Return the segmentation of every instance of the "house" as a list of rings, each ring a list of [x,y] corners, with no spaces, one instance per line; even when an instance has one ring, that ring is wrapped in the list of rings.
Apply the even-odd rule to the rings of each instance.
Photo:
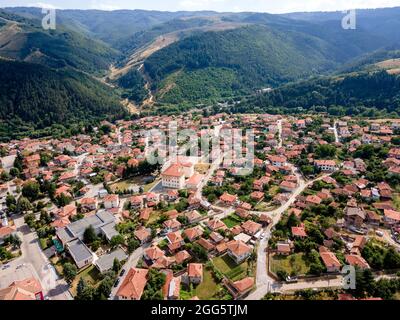
[[[195,227],[187,229],[183,232],[184,236],[191,242],[192,242],[197,239],[201,236],[202,236],[203,232],[203,231],[200,226],[195,226]]]
[[[101,256],[96,260],[95,265],[101,274],[112,269],[115,259],[117,259],[120,263],[128,258],[127,254],[123,250],[119,248],[119,249],[115,250],[112,252]]]
[[[203,280],[203,265],[200,263],[189,263],[188,266],[187,271],[188,269],[188,278],[190,283],[196,284],[200,284]]]
[[[92,253],[84,243],[79,238],[68,243],[66,247],[78,268],[81,269],[89,265],[93,262],[93,255]]]
[[[90,226],[92,226],[97,234],[100,234],[107,237],[111,236],[110,231],[105,227],[110,226],[115,232],[115,217],[110,213],[106,211],[98,211],[96,214],[74,222],[65,227],[56,231],[56,234],[58,238],[64,246],[68,243],[74,240],[78,239],[83,240],[83,236],[86,229]]]
[[[245,233],[246,233],[251,236],[253,236],[262,229],[262,225],[251,220],[248,220],[241,225],[241,226]]]
[[[287,162],[287,158],[283,156],[278,156],[272,155],[268,157],[268,159],[271,163],[274,166],[280,168],[285,166]]]
[[[223,204],[230,206],[234,205],[237,202],[238,198],[236,195],[232,195],[228,193],[225,193],[219,197],[220,201],[224,203]]]
[[[140,241],[141,245],[142,245],[150,241],[151,241],[151,229],[149,228],[141,227],[134,232],[134,236]]]
[[[198,222],[202,219],[202,215],[196,210],[192,210],[185,213],[184,215],[187,219],[189,224],[197,223]]]
[[[250,194],[251,199],[255,200],[255,201],[259,202],[263,200],[265,195],[263,192],[257,191],[255,191]]]
[[[179,189],[183,189],[185,186],[185,176],[184,167],[179,164],[172,164],[161,174],[162,180],[162,186],[168,188]]]
[[[329,251],[328,249],[324,247],[320,247],[319,250],[320,255],[323,262],[327,270],[327,272],[340,272],[341,266],[341,264],[333,252]]]
[[[204,238],[200,238],[200,239],[196,241],[196,243],[205,249],[207,253],[209,253],[215,249],[215,245],[208,240]]]
[[[175,256],[175,260],[177,264],[181,264],[191,259],[192,258],[190,254],[185,250],[181,250],[183,251],[179,251]]]
[[[162,271],[165,275],[165,283],[163,286],[162,290],[164,298],[164,300],[179,300],[180,295],[181,283],[181,277],[174,277],[173,275],[173,271],[171,270],[164,270]]]
[[[292,192],[297,189],[297,184],[293,182],[286,181],[282,181],[280,185],[280,189],[286,192]]]
[[[168,220],[163,223],[164,231],[166,233],[174,232],[178,231],[181,227],[182,226],[180,222],[175,219],[171,219],[169,220]]]
[[[204,176],[200,174],[195,174],[189,178],[186,182],[186,187],[189,189],[197,190],[199,187],[204,178]]]
[[[293,244],[290,242],[278,241],[277,244],[277,253],[281,255],[290,255],[292,252],[293,248]]]
[[[206,224],[208,228],[212,231],[216,231],[220,229],[226,230],[224,229],[228,228],[226,226],[221,220],[217,219],[212,219],[208,221],[207,220]]]
[[[164,253],[158,246],[155,246],[145,249],[143,256],[146,262],[151,265],[164,255]]]
[[[253,289],[255,283],[255,279],[252,277],[247,277],[243,279],[233,282],[225,279],[223,282],[226,287],[233,297],[234,299],[238,299],[244,296],[248,293]]]
[[[86,212],[91,211],[93,211],[97,209],[98,201],[97,203],[97,198],[82,198],[80,202],[82,210]]]
[[[76,204],[70,204],[68,205],[63,207],[56,211],[55,214],[58,218],[69,218],[76,215],[77,213],[77,209],[75,205]]]
[[[324,172],[334,172],[336,169],[336,165],[335,161],[331,160],[315,160],[314,163],[317,169],[318,169]]]
[[[143,197],[144,196],[133,196],[131,197],[130,197],[128,201],[129,201],[131,209],[135,209],[137,210],[142,209],[144,204]]]
[[[117,208],[119,207],[119,202],[120,204],[119,197],[119,196],[115,194],[111,194],[104,197],[104,206],[106,209]]]
[[[389,226],[393,226],[400,225],[400,212],[392,210],[384,210],[384,221],[385,225]]]
[[[346,262],[350,265],[355,267],[359,267],[361,269],[369,269],[370,267],[366,260],[359,255],[351,254],[345,256]]]
[[[238,264],[239,264],[246,260],[250,256],[252,252],[252,248],[250,247],[240,240],[233,240],[227,243],[228,252],[228,255]]]
[[[299,226],[301,227],[292,227],[291,230],[292,234],[294,237],[303,238],[307,237],[307,234],[305,230],[304,226]]]
[[[322,200],[322,199],[315,195],[310,195],[308,196],[307,196],[305,200],[306,200],[306,204],[310,206],[315,206],[321,204]]]
[[[147,282],[147,278],[148,270],[145,269],[131,268],[125,278],[118,290],[116,294],[116,297],[121,300],[140,300]]]
[[[361,227],[366,217],[365,211],[362,209],[358,207],[351,207],[347,206],[344,211],[345,216],[345,220],[348,225],[353,225],[357,227]]]
[[[6,288],[0,289],[0,301],[25,300],[44,300],[43,289],[39,281],[32,277],[33,278],[27,278],[23,280],[14,281]]]

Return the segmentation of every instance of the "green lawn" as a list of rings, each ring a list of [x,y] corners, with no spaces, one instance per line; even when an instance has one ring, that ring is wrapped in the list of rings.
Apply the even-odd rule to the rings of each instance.
[[[216,294],[220,291],[221,287],[215,280],[213,276],[212,271],[205,268],[203,275],[203,282],[196,287],[191,286],[191,289],[187,290],[182,289],[180,292],[180,300],[188,300],[195,296],[196,296],[201,300],[211,300],[215,299]]]
[[[242,223],[242,220],[237,215],[233,214],[222,220],[228,228],[231,228]]]
[[[227,277],[233,281],[241,280],[247,276],[247,271],[249,267],[248,263],[246,261],[239,265],[236,264],[234,260],[227,255],[225,255],[221,257],[217,257],[213,259],[213,263],[216,268]]]
[[[297,254],[293,254],[289,256],[284,256],[274,255],[270,258],[271,268],[270,268],[272,272],[276,273],[281,270],[285,271],[289,274],[302,275],[306,274],[309,270],[309,266],[305,262],[303,253],[299,253]]]
[[[208,300],[212,298],[218,291],[220,287],[218,283],[215,280],[212,274],[212,271],[210,270],[205,269],[203,275],[203,282],[194,289],[194,296],[198,296],[200,300]]]
[[[76,295],[77,286],[79,282],[79,281],[82,277],[87,283],[92,285],[95,287],[100,283],[101,279],[101,275],[100,273],[94,265],[92,265],[79,273],[74,280],[71,285],[71,291],[74,296]]]

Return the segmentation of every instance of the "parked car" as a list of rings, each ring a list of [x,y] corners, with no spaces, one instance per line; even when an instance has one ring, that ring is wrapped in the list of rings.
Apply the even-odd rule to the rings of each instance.
[[[120,277],[121,277],[125,274],[126,270],[124,268],[120,273]]]
[[[119,285],[120,279],[117,279],[114,285],[115,288]]]
[[[298,282],[298,278],[296,277],[287,276],[287,278],[285,279],[287,283],[296,283]]]
[[[380,236],[378,237],[383,237],[384,235],[384,233],[382,231],[378,230],[376,231],[376,235]]]

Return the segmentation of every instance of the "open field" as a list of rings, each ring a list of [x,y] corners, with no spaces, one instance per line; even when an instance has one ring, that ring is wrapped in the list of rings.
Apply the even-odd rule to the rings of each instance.
[[[243,262],[242,264],[238,265],[227,255],[223,255],[225,256],[215,258],[213,259],[213,263],[216,268],[227,277],[232,281],[236,281],[245,278],[247,275],[247,271],[249,266],[247,262]]]
[[[276,273],[279,271],[284,271],[288,274],[302,275],[306,274],[309,270],[309,266],[305,262],[303,252],[298,254],[293,254],[289,256],[283,256],[275,255],[271,256],[270,261],[270,268],[272,272]]]

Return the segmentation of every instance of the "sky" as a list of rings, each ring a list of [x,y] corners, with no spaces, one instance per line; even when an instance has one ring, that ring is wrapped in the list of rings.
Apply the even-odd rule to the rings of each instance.
[[[258,12],[281,13],[304,11],[330,11],[345,10],[361,8],[376,8],[400,6],[400,0],[146,0],[62,0],[44,0],[41,2],[35,2],[35,0],[0,0],[0,7],[26,6],[47,7],[51,7],[59,9],[93,9],[108,10],[131,9],[138,9],[168,11],[179,11],[183,10],[187,11],[210,10],[222,12],[238,12],[245,11]]]

